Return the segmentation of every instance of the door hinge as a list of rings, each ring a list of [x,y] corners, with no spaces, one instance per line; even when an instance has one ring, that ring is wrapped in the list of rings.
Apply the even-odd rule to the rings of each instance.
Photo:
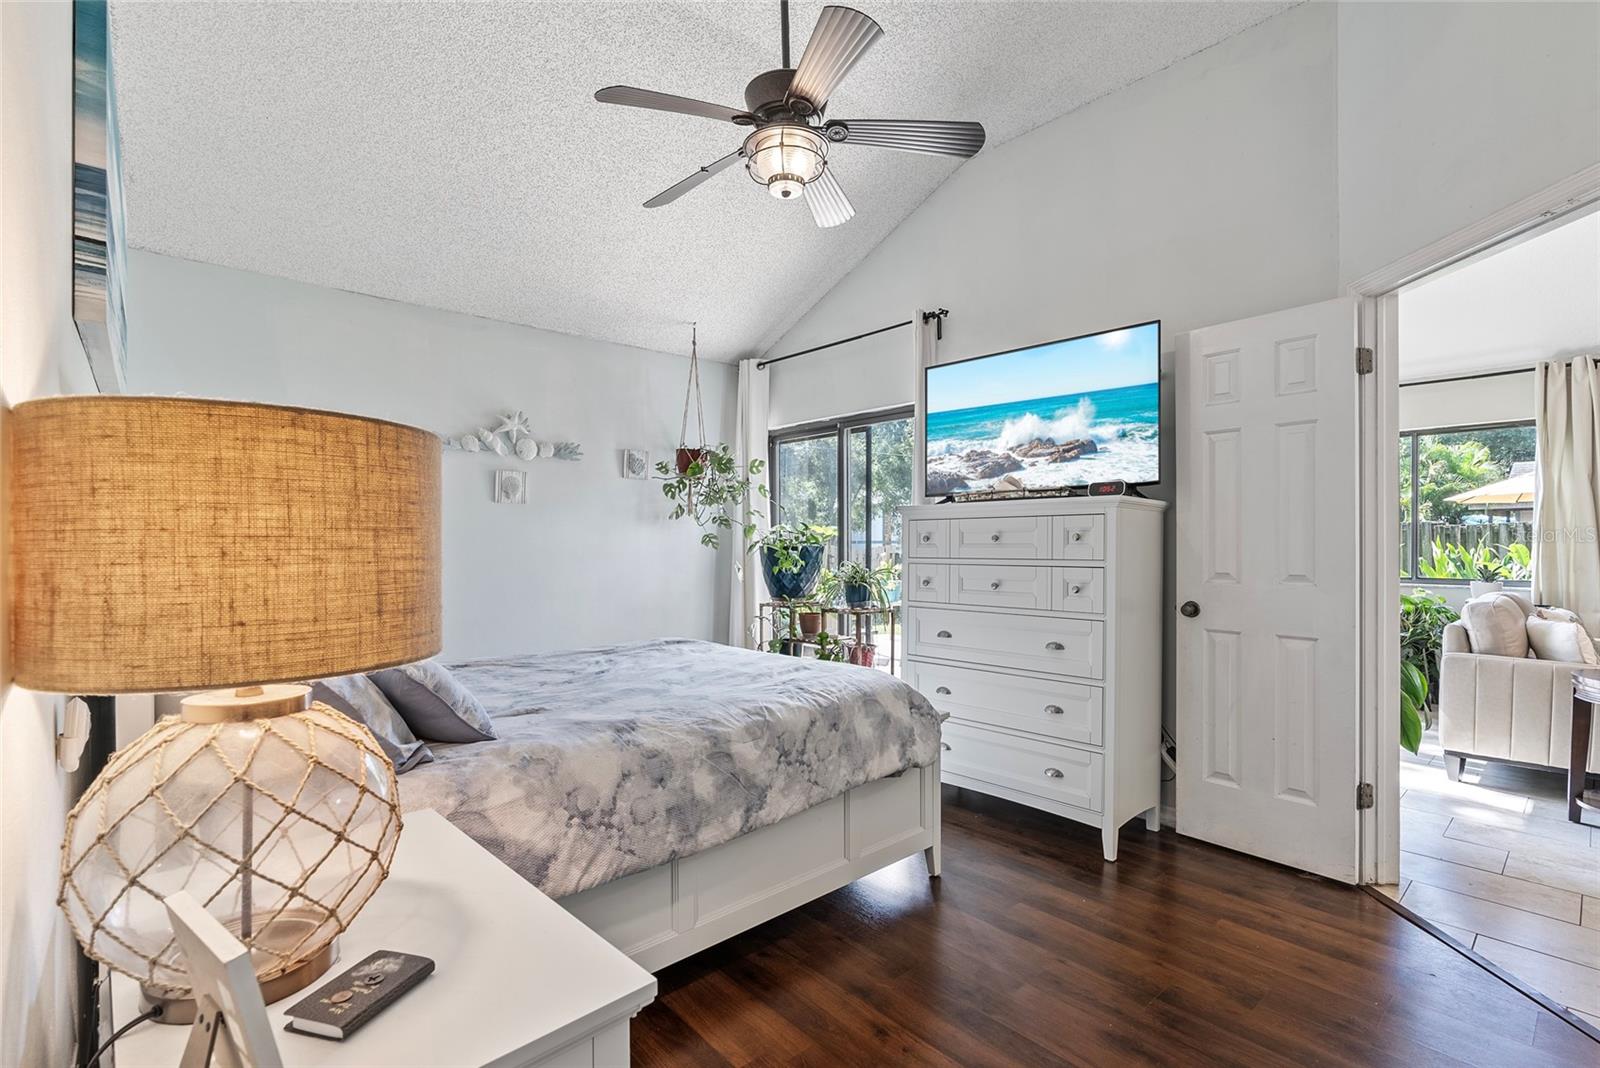
[[[1358,375],[1365,375],[1373,373],[1374,367],[1374,352],[1372,348],[1359,346],[1356,350],[1356,369]]]
[[[1358,783],[1356,790],[1356,807],[1357,811],[1374,808],[1374,786],[1369,783]]]

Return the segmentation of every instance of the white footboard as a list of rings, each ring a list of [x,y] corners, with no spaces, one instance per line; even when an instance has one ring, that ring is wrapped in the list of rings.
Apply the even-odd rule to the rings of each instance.
[[[898,776],[862,785],[833,800],[699,854],[659,866],[561,900],[563,907],[647,969],[655,971],[920,851],[926,853],[930,876],[940,874],[940,770],[937,764],[909,770]]]

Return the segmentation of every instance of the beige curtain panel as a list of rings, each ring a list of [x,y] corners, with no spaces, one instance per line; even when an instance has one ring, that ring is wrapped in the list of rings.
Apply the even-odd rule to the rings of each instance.
[[[1586,354],[1568,361],[1546,362],[1535,367],[1535,407],[1537,423],[1537,464],[1533,598],[1536,603],[1557,605],[1577,613],[1590,635],[1600,634],[1600,380],[1595,363],[1600,354]]]

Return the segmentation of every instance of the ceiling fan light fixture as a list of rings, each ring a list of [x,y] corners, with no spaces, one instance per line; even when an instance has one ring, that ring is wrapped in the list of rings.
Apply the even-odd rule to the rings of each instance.
[[[750,134],[744,144],[747,171],[754,181],[765,186],[772,195],[780,199],[790,199],[800,196],[805,185],[821,175],[826,164],[827,139],[819,132],[808,126],[790,123],[779,123],[764,127]]]

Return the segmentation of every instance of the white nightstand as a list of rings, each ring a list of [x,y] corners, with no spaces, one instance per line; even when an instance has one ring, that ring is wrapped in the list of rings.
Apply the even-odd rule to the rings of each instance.
[[[467,1065],[500,1068],[612,1068],[629,1064],[629,1019],[656,997],[656,979],[496,859],[433,811],[408,812],[390,876],[340,940],[340,959],[326,977],[330,979],[375,950],[392,949],[428,956],[436,962],[435,973],[346,1041],[333,1042],[283,1031],[284,1010],[306,995],[298,993],[267,1007],[285,1066],[372,1066],[430,1068]],[[115,1044],[115,1068],[169,1068],[178,1063],[189,1028],[144,1022]],[[138,1015],[138,984],[118,974],[112,982],[113,1023]]]

